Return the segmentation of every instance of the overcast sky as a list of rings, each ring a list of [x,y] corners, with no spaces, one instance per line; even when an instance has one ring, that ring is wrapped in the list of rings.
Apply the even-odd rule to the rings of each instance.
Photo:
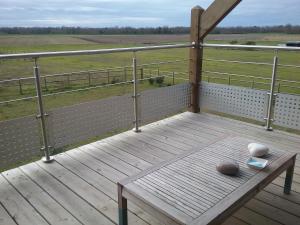
[[[0,26],[10,27],[15,26],[37,26],[41,27],[54,26],[71,26],[94,27],[129,26],[135,27],[164,26],[188,26],[190,18],[190,8],[196,5],[200,5],[205,9],[213,0],[0,0]],[[230,26],[271,25],[300,24],[300,0],[243,0],[225,20],[221,24],[221,26]]]

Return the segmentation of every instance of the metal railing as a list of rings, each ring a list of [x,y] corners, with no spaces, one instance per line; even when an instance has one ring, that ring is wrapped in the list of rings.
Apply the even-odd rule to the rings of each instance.
[[[108,49],[77,51],[50,52],[13,54],[0,55],[0,59],[13,59],[30,58],[34,60],[34,79],[36,83],[36,96],[27,97],[8,101],[6,103],[14,101],[26,100],[30,99],[37,98],[39,113],[37,117],[40,121],[42,136],[44,155],[45,153],[44,162],[51,162],[52,158],[51,159],[49,148],[51,148],[47,139],[47,131],[45,123],[48,115],[44,110],[43,97],[48,96],[87,90],[103,87],[103,85],[83,88],[47,94],[43,95],[41,85],[41,77],[39,73],[38,59],[44,57],[71,56],[83,55],[116,53],[127,52],[133,52],[131,71],[132,69],[132,80],[118,83],[119,84],[126,84],[128,83],[133,84],[134,132],[140,132],[139,124],[140,120],[138,111],[140,106],[139,101],[138,82],[144,79],[137,79],[137,69],[138,67],[135,53],[141,51],[183,48],[192,48],[196,45],[188,43],[188,44],[165,45],[144,47],[143,47]],[[273,63],[255,62],[218,59],[219,60],[207,59],[203,59],[207,61],[216,61],[226,63],[235,63],[259,65],[265,65],[272,66],[273,69],[270,87],[268,106],[268,110],[266,118],[266,129],[270,131],[273,118],[275,92],[276,74],[278,66],[294,67],[298,68],[298,65],[287,65],[279,64],[278,61],[277,51],[300,51],[300,48],[293,47],[263,46],[233,45],[202,44],[199,48],[215,48],[238,49],[274,50],[276,54],[275,54]],[[229,75],[228,81],[230,85],[232,80],[231,76],[247,76],[238,74],[213,71],[204,71],[204,73],[212,73],[216,74]],[[164,76],[172,78],[174,83],[175,72],[169,73],[168,71]],[[186,76],[179,79],[187,80],[186,73],[179,72],[177,73]],[[107,86],[113,86],[118,84],[109,84],[109,80]]]
[[[222,62],[226,62],[242,64],[263,65],[267,65],[272,66],[272,73],[270,86],[269,93],[268,92],[269,97],[267,111],[267,115],[265,119],[266,121],[266,130],[272,131],[271,125],[274,120],[274,108],[276,95],[275,92],[276,79],[277,75],[277,70],[278,66],[300,68],[300,65],[287,65],[278,63],[278,51],[299,51],[300,53],[300,48],[298,47],[273,46],[251,45],[239,45],[217,44],[202,44],[201,46],[205,48],[218,48],[246,50],[274,50],[274,56],[273,63],[257,62],[251,62],[235,60],[225,60],[221,59],[216,61]],[[239,76],[246,76],[244,75],[225,73],[218,73],[223,74],[229,75],[228,80],[230,86],[231,79],[230,75]],[[217,73],[219,72],[203,71],[210,73]],[[253,89],[254,82],[252,82],[252,87]],[[206,59],[207,61],[212,60],[210,59]]]
[[[134,115],[134,132],[140,132],[139,125],[140,118],[138,118],[138,100],[139,96],[137,86],[138,82],[137,77],[137,62],[135,52],[155,50],[169,49],[188,48],[193,47],[193,44],[187,43],[189,44],[160,45],[160,46],[137,47],[127,48],[103,49],[97,50],[70,51],[52,52],[29,53],[13,54],[8,54],[0,55],[0,60],[3,59],[7,60],[12,59],[33,59],[34,61],[33,72],[36,85],[36,96],[28,97],[17,99],[10,101],[6,101],[6,103],[14,101],[26,100],[36,98],[38,99],[38,104],[39,114],[36,118],[40,119],[40,123],[42,135],[42,141],[43,145],[41,149],[44,151],[45,157],[43,157],[43,162],[51,162],[52,158],[49,150],[51,147],[48,143],[48,136],[46,126],[46,117],[48,114],[44,111],[43,97],[48,95],[43,95],[41,85],[38,61],[39,58],[49,57],[68,56],[91,55],[96,55],[112,53],[133,52],[132,71],[133,80],[128,82],[126,81],[122,83],[133,83]],[[75,90],[65,91],[62,93],[70,93],[76,91],[88,90],[96,87],[89,87]],[[60,94],[59,92],[54,94]]]

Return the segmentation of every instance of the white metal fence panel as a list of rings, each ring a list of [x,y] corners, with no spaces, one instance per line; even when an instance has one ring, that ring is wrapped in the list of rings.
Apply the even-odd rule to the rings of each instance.
[[[41,155],[41,147],[39,129],[39,125],[37,119],[33,116],[29,116],[21,118],[0,122],[0,168],[4,168],[6,167]]]
[[[221,84],[202,82],[200,90],[201,94],[200,99],[200,107],[207,110],[223,113],[234,115],[259,121],[264,121],[266,114],[268,99],[267,91],[246,88],[242,87],[232,86]]]
[[[108,132],[131,127],[133,122],[133,103],[131,95],[126,95],[122,96],[118,96],[84,103],[66,107],[56,109],[49,112],[48,125],[51,146],[52,145],[57,148],[87,140],[87,139],[102,135]]]
[[[274,110],[274,124],[277,125],[284,127],[300,130],[300,95],[285,94],[279,93],[278,93],[276,98],[276,102]]]
[[[154,89],[145,91],[141,93],[140,101],[141,105],[141,122],[144,124],[148,122],[156,121],[170,115],[175,114],[181,111],[186,109],[189,105],[190,99],[190,83],[184,83],[176,85],[162,88]]]

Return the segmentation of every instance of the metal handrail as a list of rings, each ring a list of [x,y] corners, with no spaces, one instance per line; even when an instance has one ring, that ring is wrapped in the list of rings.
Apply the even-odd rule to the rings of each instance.
[[[265,50],[275,50],[292,51],[300,51],[300,49],[299,47],[295,47],[277,46],[272,46],[254,45],[240,45],[222,44],[210,44],[204,43],[199,46],[201,47],[205,47],[222,48],[240,49],[248,49]]]
[[[0,59],[16,59],[35,58],[49,57],[70,56],[88,55],[105,54],[113,53],[132,52],[146,51],[155,50],[170,49],[181,48],[185,48],[194,47],[194,44],[188,43],[184,44],[163,45],[153,46],[138,47],[120,48],[107,49],[89,50],[68,51],[48,52],[27,53],[13,54],[2,54],[0,55]]]

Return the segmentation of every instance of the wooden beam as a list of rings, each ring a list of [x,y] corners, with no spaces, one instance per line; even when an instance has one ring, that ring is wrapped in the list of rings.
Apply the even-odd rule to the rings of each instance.
[[[242,0],[215,0],[205,11],[202,15],[201,17],[201,21],[200,28],[201,26],[200,37],[203,39],[209,32],[215,28],[218,23],[222,21],[224,17],[228,15],[241,1]]]
[[[204,40],[200,38],[200,32],[201,16],[203,15],[204,9],[199,6],[197,6],[191,9],[191,22],[190,41],[195,44],[195,47],[191,48],[190,49],[189,73],[189,80],[191,84],[191,95],[189,111],[196,113],[200,112],[199,101],[199,84],[201,80],[202,68],[202,62],[203,50],[204,49],[200,48],[200,43]]]

